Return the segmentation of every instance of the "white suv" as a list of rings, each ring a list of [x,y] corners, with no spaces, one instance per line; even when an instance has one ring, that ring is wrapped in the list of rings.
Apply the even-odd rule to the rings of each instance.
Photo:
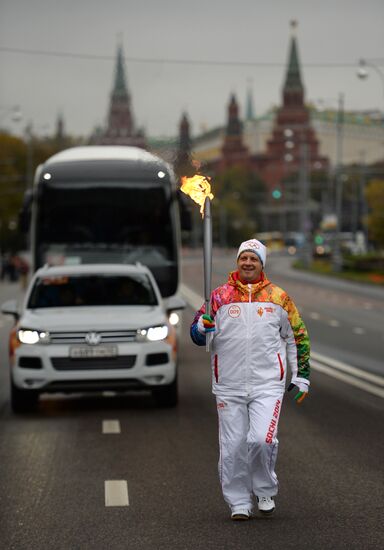
[[[43,267],[36,272],[27,290],[22,308],[18,310],[16,301],[9,301],[2,305],[2,313],[14,315],[17,322],[10,335],[11,399],[12,408],[16,412],[28,411],[35,407],[40,393],[49,392],[120,391],[132,389],[151,389],[158,405],[173,406],[177,404],[177,339],[176,330],[169,320],[171,313],[184,307],[183,301],[176,297],[163,300],[153,276],[149,269],[141,265],[98,265]]]

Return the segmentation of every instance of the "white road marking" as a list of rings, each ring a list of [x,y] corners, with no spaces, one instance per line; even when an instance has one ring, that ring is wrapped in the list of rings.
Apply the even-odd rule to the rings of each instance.
[[[346,364],[334,359],[327,357],[315,352],[311,352],[311,366],[316,370],[337,379],[382,398],[384,398],[384,377],[378,376]],[[200,308],[204,300],[201,296],[182,283],[180,290],[187,302],[196,310]],[[360,331],[364,330],[360,328]]]
[[[318,363],[315,361],[311,361],[311,368],[318,371],[328,375],[334,378],[342,381],[359,388],[379,397],[384,398],[384,389],[380,388],[369,383],[365,382],[345,373],[340,372],[329,367]]]
[[[329,323],[330,326],[334,327],[338,327],[340,326],[340,322],[337,320],[331,320]]]
[[[384,387],[384,377],[370,373],[361,369],[349,365],[338,360],[327,357],[319,353],[315,352],[311,352],[311,357],[316,361],[338,370],[362,379],[380,386]]]
[[[320,316],[317,312],[312,312],[309,314],[310,318],[311,318],[315,320],[317,320],[321,317]]]
[[[361,335],[365,334],[365,330],[363,328],[359,327],[354,327],[353,330],[354,333],[360,335]]]
[[[109,507],[112,506],[129,506],[128,485],[126,480],[105,480],[105,506]]]
[[[119,420],[103,420],[102,423],[102,433],[105,434],[120,434],[121,432],[120,424]]]
[[[314,352],[311,352],[311,366],[313,369],[328,375],[379,397],[384,398],[384,378],[380,376],[375,375],[333,359]]]
[[[204,302],[204,298],[203,298],[197,293],[185,285],[181,283],[180,288],[181,292],[184,296],[187,301],[192,307],[192,308],[196,310],[200,309],[200,308]]]

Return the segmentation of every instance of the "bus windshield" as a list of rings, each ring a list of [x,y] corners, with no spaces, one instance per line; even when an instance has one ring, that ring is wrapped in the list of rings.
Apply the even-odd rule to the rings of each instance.
[[[169,209],[164,189],[160,186],[142,188],[138,185],[134,187],[112,187],[88,186],[84,188],[74,187],[67,188],[46,186],[42,194],[40,206],[40,240],[45,242],[74,244],[83,243],[125,244],[138,245],[145,244],[164,246],[169,254],[172,249],[171,236],[169,220]]]
[[[146,265],[153,271],[163,295],[171,295],[177,287],[177,244],[175,240],[174,220],[170,208],[170,195],[165,187],[157,184],[142,183],[134,184],[130,182],[125,185],[120,181],[116,184],[112,183],[88,182],[84,183],[64,182],[58,185],[45,185],[40,190],[39,204],[36,227],[37,259],[38,264],[83,263],[134,263],[138,261]]]

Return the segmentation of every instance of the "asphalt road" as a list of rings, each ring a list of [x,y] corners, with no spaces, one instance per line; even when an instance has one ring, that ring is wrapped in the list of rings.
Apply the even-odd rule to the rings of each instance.
[[[279,430],[280,449],[277,467],[280,484],[276,515],[269,519],[257,517],[241,524],[230,522],[229,511],[222,499],[217,477],[218,444],[216,411],[210,388],[208,358],[204,348],[198,348],[189,341],[188,328],[193,312],[189,307],[184,314],[180,351],[180,405],[174,410],[156,409],[149,395],[68,397],[53,397],[42,399],[38,413],[16,417],[10,413],[6,359],[6,337],[10,324],[0,317],[0,547],[5,550],[137,550],[187,550],[261,548],[266,549],[378,549],[384,547],[383,517],[384,445],[382,430],[384,415],[383,400],[318,372],[313,372],[311,397],[299,408],[289,396],[285,401]],[[130,506],[105,507],[105,480],[126,480]],[[193,262],[185,262],[184,282],[199,285]],[[119,420],[122,433],[102,434],[102,421]],[[18,292],[16,285],[0,286],[0,300]],[[214,274],[222,282],[222,274]]]

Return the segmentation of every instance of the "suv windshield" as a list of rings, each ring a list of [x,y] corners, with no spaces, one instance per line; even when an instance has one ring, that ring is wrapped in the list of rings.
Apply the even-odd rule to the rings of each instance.
[[[29,299],[27,307],[31,309],[43,308],[89,306],[117,306],[140,305],[152,306],[158,304],[157,299],[150,280],[145,274],[123,275],[88,275],[77,276],[49,276],[41,277],[36,280]]]

